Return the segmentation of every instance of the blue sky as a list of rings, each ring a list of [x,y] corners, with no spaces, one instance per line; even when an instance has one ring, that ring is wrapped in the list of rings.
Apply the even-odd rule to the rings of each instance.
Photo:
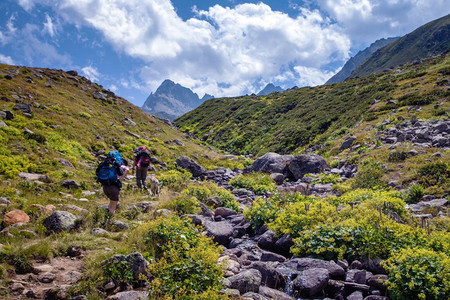
[[[403,35],[430,21],[450,13],[449,0],[277,0],[255,1],[225,0],[217,1],[178,0],[0,0],[0,62],[19,65],[74,70],[120,95],[140,107],[150,93],[154,92],[164,79],[170,79],[192,89],[202,97],[205,92],[216,96],[232,96],[255,93],[271,82],[284,88],[320,85],[337,72],[347,59],[379,38]]]

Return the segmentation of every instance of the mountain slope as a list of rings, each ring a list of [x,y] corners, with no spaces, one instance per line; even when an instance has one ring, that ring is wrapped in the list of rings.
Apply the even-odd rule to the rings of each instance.
[[[197,94],[193,93],[190,89],[177,84],[170,80],[165,80],[158,88],[155,93],[151,93],[142,107],[144,111],[152,115],[171,120],[197,107],[206,100],[213,98],[213,96],[205,94],[203,98],[200,99]]]
[[[187,131],[218,147],[231,152],[250,153],[261,155],[269,151],[284,153],[298,152],[308,146],[324,143],[327,139],[345,133],[345,128],[349,128],[366,117],[372,117],[377,111],[369,111],[375,98],[378,109],[390,109],[410,105],[423,105],[439,101],[450,96],[445,84],[449,78],[447,68],[450,57],[433,59],[420,65],[407,65],[400,72],[375,75],[346,81],[341,83],[310,88],[293,89],[274,95],[256,97],[248,96],[236,98],[225,98],[209,100],[196,109],[174,121],[183,131]],[[396,104],[387,104],[392,98]],[[437,85],[436,80],[442,83]]]
[[[416,60],[448,52],[450,49],[450,15],[446,16],[426,24],[417,29],[387,46],[377,51],[362,64],[350,74],[349,78],[360,77],[379,72]]]
[[[355,56],[349,59],[338,73],[337,73],[325,83],[328,84],[342,82],[360,65],[371,55],[376,51],[381,48],[382,48],[398,39],[398,36],[393,38],[381,39],[374,42],[370,46],[363,50],[358,52]]]

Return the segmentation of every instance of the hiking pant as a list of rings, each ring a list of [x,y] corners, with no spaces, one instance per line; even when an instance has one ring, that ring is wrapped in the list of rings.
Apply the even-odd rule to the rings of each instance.
[[[140,168],[136,168],[136,183],[139,189],[143,188],[147,189],[146,180],[147,172],[148,168],[146,167],[142,167]]]

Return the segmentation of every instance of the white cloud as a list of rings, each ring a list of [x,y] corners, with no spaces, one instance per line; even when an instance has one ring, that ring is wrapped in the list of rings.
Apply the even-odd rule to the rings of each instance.
[[[0,63],[8,64],[11,65],[15,65],[15,63],[13,59],[11,57],[7,56],[4,55],[0,53]]]
[[[311,68],[303,66],[296,66],[294,68],[298,75],[297,77],[296,75],[298,87],[299,86],[314,86],[322,84],[335,74],[335,72],[329,72],[321,70],[317,68]]]
[[[450,13],[450,8],[448,0],[363,0],[317,0],[320,7],[342,26],[346,33],[350,36],[355,45],[360,44],[369,44],[380,38],[395,36],[401,36],[410,32],[428,22],[446,15]]]
[[[290,77],[279,73],[292,72],[292,66],[303,66],[319,70],[333,59],[344,60],[349,57],[350,41],[337,25],[322,17],[320,12],[303,9],[295,19],[286,14],[274,11],[264,3],[239,5],[233,8],[226,8],[216,5],[205,11],[197,11],[198,15],[186,21],[177,16],[173,6],[169,0],[135,0],[121,1],[93,0],[65,0],[54,6],[67,21],[79,26],[89,26],[101,32],[105,40],[112,44],[118,51],[143,60],[147,65],[141,69],[141,78],[146,81],[146,90],[155,90],[164,79],[168,78],[193,89],[200,94],[207,92],[216,96],[240,94],[244,91],[254,92],[264,82],[278,80],[277,84],[290,84],[281,80]]]
[[[117,92],[118,91],[118,87],[116,85],[112,84],[109,86],[109,90],[113,92]]]
[[[94,67],[92,66],[86,66],[81,69],[84,76],[90,80],[94,82],[98,82],[100,75],[99,71]]]
[[[44,27],[43,31],[44,33],[48,33],[51,37],[54,37],[56,33],[56,30],[51,18],[47,13],[46,16],[46,22],[44,23]]]

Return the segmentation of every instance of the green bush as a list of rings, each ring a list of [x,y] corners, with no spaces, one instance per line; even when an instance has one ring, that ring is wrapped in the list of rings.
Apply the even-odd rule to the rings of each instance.
[[[382,179],[384,172],[382,168],[380,163],[374,162],[367,162],[367,160],[359,170],[356,176],[350,180],[353,188],[372,188],[374,189],[386,186],[386,183]]]
[[[129,262],[124,260],[120,261],[121,262],[111,259],[103,266],[103,273],[106,278],[113,280],[115,284],[133,284],[134,279],[134,275],[132,270],[131,270]]]
[[[408,153],[404,151],[393,151],[389,153],[388,160],[390,162],[400,162],[406,160],[407,156],[408,158]]]
[[[450,164],[442,162],[437,162],[435,163],[427,164],[422,167],[418,170],[418,174],[420,178],[420,182],[427,186],[437,185],[444,184],[450,177]]]
[[[229,184],[237,188],[243,188],[251,190],[258,195],[262,195],[270,191],[270,192],[275,190],[275,183],[272,179],[268,174],[256,173],[251,173],[249,174],[244,174],[237,176],[231,180]]]
[[[194,197],[187,195],[182,194],[171,200],[163,207],[174,211],[179,215],[188,214],[195,214],[199,212],[200,210],[199,201]]]
[[[418,299],[422,300],[427,299],[449,299],[450,295],[450,259],[446,254],[424,249],[417,248],[403,249],[396,253],[383,264],[389,273],[387,284],[391,298],[396,299]]]
[[[144,237],[140,243],[133,243],[144,251],[150,254],[154,259],[151,263],[149,269],[153,279],[150,283],[149,292],[152,298],[158,299],[166,297],[178,299],[191,299],[190,295],[197,295],[214,291],[218,293],[221,287],[219,282],[222,277],[223,271],[221,267],[217,262],[219,256],[220,248],[214,245],[211,239],[201,234],[201,229],[193,225],[191,221],[187,219],[171,218],[162,218],[151,222],[141,227],[135,234],[134,238]]]
[[[419,184],[414,184],[410,186],[406,192],[405,197],[404,197],[406,202],[409,203],[415,203],[421,200],[424,195],[424,191],[423,187]]]
[[[244,215],[247,221],[249,221],[254,229],[259,229],[261,226],[274,220],[277,214],[280,207],[278,202],[272,198],[264,198],[258,197],[253,202],[251,207],[244,210]]]
[[[167,186],[167,187],[176,191],[180,191],[186,187],[187,183],[192,176],[192,174],[186,171],[187,172],[182,172],[178,170],[170,170],[168,171],[163,173],[158,176],[158,180],[162,183],[162,186]]]

